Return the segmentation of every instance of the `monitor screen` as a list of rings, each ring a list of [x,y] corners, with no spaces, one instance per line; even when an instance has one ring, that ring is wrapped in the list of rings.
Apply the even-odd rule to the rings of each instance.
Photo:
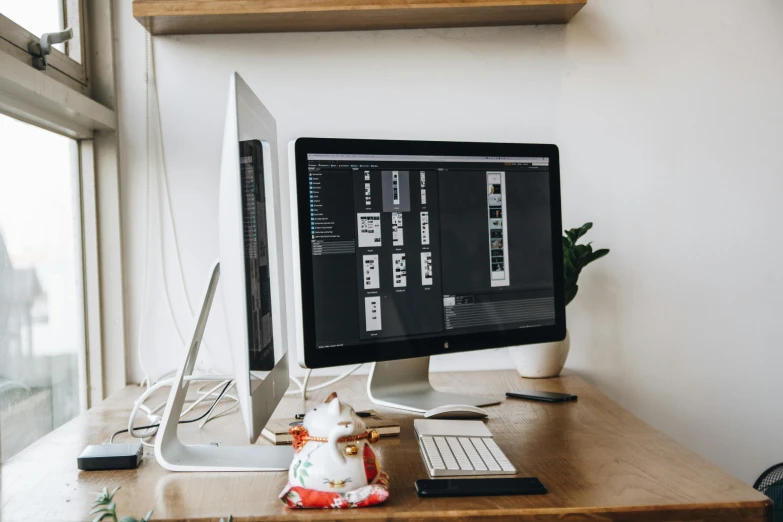
[[[259,140],[239,141],[243,223],[246,287],[245,292],[246,300],[248,335],[249,365],[250,371],[271,371],[276,363],[272,322],[272,303],[267,220],[266,191],[264,179],[264,144]]]
[[[559,245],[559,183],[552,183],[552,160],[549,156],[496,155],[386,154],[320,152],[312,148],[296,158],[306,163],[306,182],[303,165],[297,166],[299,190],[306,186],[304,213],[299,208],[300,234],[302,216],[307,218],[307,238],[300,238],[303,271],[311,271],[305,279],[311,282],[313,345],[321,353],[345,354],[356,348],[374,348],[376,360],[399,358],[384,347],[403,349],[405,357],[425,355],[421,349],[428,339],[489,338],[487,334],[542,327],[553,331],[557,317],[555,269]],[[419,350],[407,350],[415,344]]]

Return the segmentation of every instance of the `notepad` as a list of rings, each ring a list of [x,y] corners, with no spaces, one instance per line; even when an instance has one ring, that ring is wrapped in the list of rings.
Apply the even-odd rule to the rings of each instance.
[[[276,445],[288,444],[292,444],[292,438],[288,431],[291,426],[302,423],[301,421],[291,418],[289,419],[271,419],[262,431],[262,436]],[[397,436],[400,432],[400,426],[398,423],[384,419],[378,416],[363,418],[368,430],[376,430],[381,437]]]

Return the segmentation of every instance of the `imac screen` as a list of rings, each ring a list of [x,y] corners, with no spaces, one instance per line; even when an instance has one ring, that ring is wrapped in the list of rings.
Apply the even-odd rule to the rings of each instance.
[[[274,344],[272,322],[272,301],[270,284],[269,249],[267,238],[266,208],[263,163],[263,147],[259,140],[240,141],[240,161],[245,261],[245,278],[248,283],[246,288],[249,340],[250,371],[271,371],[275,365]]]
[[[307,153],[311,255],[314,285],[315,339],[317,349],[553,325],[555,320],[549,157],[418,156]]]

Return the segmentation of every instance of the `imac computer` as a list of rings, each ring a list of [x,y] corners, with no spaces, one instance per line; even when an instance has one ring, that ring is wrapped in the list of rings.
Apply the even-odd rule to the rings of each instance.
[[[442,405],[465,404],[479,406],[498,403],[496,399],[442,393],[433,389],[429,381],[429,357],[434,355],[561,340],[565,335],[558,147],[551,145],[505,144],[301,138],[290,144],[289,162],[296,188],[291,195],[293,246],[294,313],[290,326],[300,364],[310,369],[372,361],[367,393],[375,404],[423,412]]]
[[[183,367],[177,373],[155,443],[155,457],[164,468],[175,471],[281,471],[289,468],[294,453],[290,447],[252,446],[289,386],[285,308],[282,291],[284,287],[278,187],[277,134],[275,119],[240,77],[235,72],[231,76],[225,125],[219,192],[219,258],[211,269],[201,309]],[[214,297],[219,290],[222,297],[222,309],[213,310],[223,316],[235,373],[235,383],[242,416],[250,445],[230,447],[207,445],[185,445],[177,437],[177,428],[188,388],[186,377],[192,373]]]

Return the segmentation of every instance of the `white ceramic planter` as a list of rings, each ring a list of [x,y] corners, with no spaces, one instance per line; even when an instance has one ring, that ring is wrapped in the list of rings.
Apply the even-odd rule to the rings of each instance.
[[[567,329],[565,339],[559,342],[509,347],[509,353],[520,376],[527,378],[547,378],[559,376],[564,366],[570,349],[570,336]]]

